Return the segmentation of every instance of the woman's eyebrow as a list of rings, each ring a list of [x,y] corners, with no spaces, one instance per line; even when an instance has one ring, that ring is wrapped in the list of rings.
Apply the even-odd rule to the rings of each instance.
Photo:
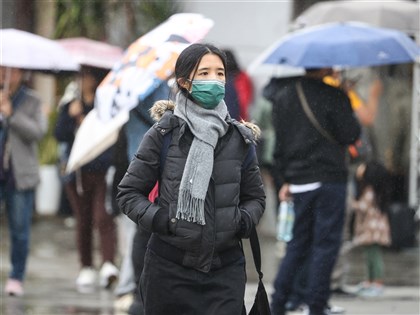
[[[207,70],[207,71],[211,69],[211,67],[201,67],[203,68],[198,68],[197,71],[202,71]],[[215,69],[218,71],[224,71],[226,70],[222,67]]]

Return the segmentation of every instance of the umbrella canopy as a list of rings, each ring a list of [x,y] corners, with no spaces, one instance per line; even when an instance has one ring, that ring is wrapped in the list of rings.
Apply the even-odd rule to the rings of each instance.
[[[420,28],[420,6],[418,2],[401,0],[394,0],[392,1],[323,1],[316,3],[308,8],[300,15],[296,18],[292,25],[292,29],[298,29],[304,27],[312,26],[325,23],[355,21],[364,22],[377,27],[382,27],[395,29],[412,36],[419,36]]]
[[[57,40],[57,41],[80,65],[107,69],[111,69],[115,63],[121,59],[123,55],[123,49],[117,46],[83,37],[77,37],[75,38],[69,38]]]
[[[115,143],[118,137],[118,132],[123,125],[129,120],[129,113],[125,111],[121,111],[111,120],[104,122],[98,118],[98,111],[94,108],[88,113],[78,130],[74,141],[69,159],[66,168],[66,172],[69,173],[81,167],[91,161]]]
[[[333,67],[355,67],[374,66],[413,62],[420,53],[419,47],[408,36],[401,32],[389,29],[372,27],[361,23],[332,23],[303,29],[289,34],[276,43],[265,52],[262,59],[265,64],[282,64],[297,67],[310,68]]]
[[[65,49],[60,46],[57,42],[35,34],[15,29],[0,29],[1,49],[1,66],[12,67],[23,69],[54,72],[67,71],[78,71],[79,67],[78,63],[69,55]]]
[[[192,43],[199,41],[206,35],[213,25],[213,21],[199,14],[183,13],[174,15],[151,31],[138,39],[129,46],[120,62],[116,64],[97,89],[97,101],[96,105],[101,119],[105,121],[112,118],[119,110],[129,110],[135,107],[140,101],[145,99],[154,89],[173,74],[176,60],[182,50]]]
[[[213,21],[199,14],[182,13],[173,15],[166,21],[131,44],[120,61],[115,64],[111,71],[101,83],[96,92],[95,107],[87,116],[78,130],[67,165],[66,172],[71,172],[89,162],[116,142],[119,130],[128,119],[130,110],[135,107],[173,74],[176,61],[181,51],[191,44],[204,38],[213,25]]]

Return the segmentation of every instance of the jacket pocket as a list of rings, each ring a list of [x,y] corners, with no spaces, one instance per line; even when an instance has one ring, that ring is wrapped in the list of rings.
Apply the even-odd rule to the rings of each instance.
[[[176,218],[177,203],[171,203],[169,213],[170,211],[170,217],[169,228],[170,232],[173,236],[171,242],[179,248],[189,251],[199,249],[200,245],[203,226],[196,223],[190,222]]]

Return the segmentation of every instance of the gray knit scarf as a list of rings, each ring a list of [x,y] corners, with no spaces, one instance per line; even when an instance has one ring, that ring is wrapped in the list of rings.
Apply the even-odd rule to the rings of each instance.
[[[222,100],[214,110],[205,109],[188,99],[180,92],[176,95],[176,106],[174,111],[174,115],[184,120],[188,125],[194,137],[187,159],[180,185],[176,217],[175,218],[197,223],[201,225],[205,225],[204,202],[213,168],[214,158],[214,150],[219,138],[226,134],[229,126],[225,120],[228,115],[227,105]]]

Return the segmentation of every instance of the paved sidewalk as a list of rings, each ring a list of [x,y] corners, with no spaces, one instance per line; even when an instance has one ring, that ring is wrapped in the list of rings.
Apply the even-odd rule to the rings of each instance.
[[[26,295],[22,298],[6,297],[3,290],[9,267],[8,254],[9,246],[5,217],[0,216],[1,257],[0,266],[0,315],[64,315],[68,314],[79,315],[123,315],[113,310],[114,297],[111,291],[98,289],[94,292],[87,294],[81,294],[76,291],[74,283],[78,273],[78,263],[74,237],[74,228],[65,226],[62,219],[41,217],[36,219],[33,225],[32,243],[25,285]],[[348,298],[333,297],[332,304],[344,307],[348,315],[356,314],[371,315],[405,314],[409,315],[420,314],[419,300],[418,271],[419,265],[418,248],[396,254],[390,253],[385,257],[392,272],[392,280],[396,285],[388,285],[383,297],[374,299]],[[272,292],[271,283],[277,269],[279,259],[275,257],[275,239],[264,231],[260,234],[263,259],[264,282],[268,293]],[[248,308],[252,304],[256,287],[256,278],[253,264],[248,264],[249,283],[246,294],[246,304]],[[351,271],[352,281],[358,281],[360,276],[360,267]],[[351,258],[354,266],[360,258],[356,255]],[[417,277],[417,279],[408,279],[407,275],[411,277]]]

